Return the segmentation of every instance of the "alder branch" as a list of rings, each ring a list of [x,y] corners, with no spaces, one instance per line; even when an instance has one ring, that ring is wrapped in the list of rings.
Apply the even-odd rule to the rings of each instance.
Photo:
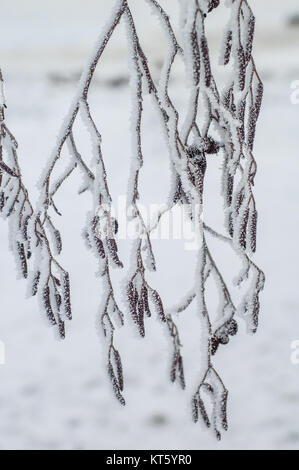
[[[252,46],[254,34],[254,17],[247,0],[231,0],[226,2],[231,11],[231,18],[223,36],[221,63],[226,68],[230,64],[231,74],[228,86],[219,92],[213,71],[205,27],[207,18],[220,4],[219,0],[191,0],[181,3],[181,27],[182,45],[178,42],[170,18],[157,0],[145,0],[162,24],[168,47],[159,82],[155,83],[147,57],[143,49],[128,0],[117,0],[112,13],[83,72],[77,92],[61,129],[57,143],[42,178],[40,199],[36,211],[32,207],[22,177],[18,161],[16,141],[6,126],[4,117],[5,101],[0,73],[0,208],[6,217],[12,217],[12,229],[18,236],[12,237],[24,277],[28,277],[28,261],[33,251],[35,262],[32,279],[32,294],[39,294],[50,322],[57,325],[61,336],[64,337],[64,318],[71,318],[69,275],[55,259],[62,252],[62,238],[55,224],[52,213],[62,215],[55,201],[57,194],[75,171],[80,170],[84,177],[84,185],[79,192],[91,191],[93,204],[87,218],[85,241],[97,259],[103,284],[103,297],[100,312],[100,321],[106,342],[107,370],[117,399],[124,406],[124,378],[122,362],[117,346],[116,324],[124,325],[125,316],[117,300],[115,285],[112,281],[111,268],[124,268],[118,252],[117,235],[118,222],[112,216],[112,201],[102,148],[102,137],[89,101],[89,89],[103,53],[121,21],[125,22],[129,55],[132,101],[132,153],[131,170],[128,185],[128,203],[131,208],[131,218],[138,222],[139,230],[134,246],[127,291],[127,304],[141,336],[146,335],[145,320],[152,315],[153,306],[162,325],[166,326],[172,343],[173,353],[170,378],[172,382],[178,380],[184,390],[186,384],[180,335],[174,320],[175,314],[182,313],[195,301],[201,334],[201,361],[198,373],[200,380],[193,398],[193,421],[200,419],[221,439],[221,430],[227,430],[227,405],[228,393],[212,362],[220,344],[225,345],[238,331],[237,314],[244,318],[250,333],[257,330],[260,305],[259,296],[264,286],[264,274],[250,258],[256,249],[257,212],[253,189],[257,166],[253,151],[256,126],[262,100],[263,89],[252,55]],[[158,269],[152,245],[152,233],[159,225],[164,214],[183,204],[194,224],[199,239],[195,283],[178,307],[166,311],[161,295],[149,284],[147,272]],[[163,129],[171,163],[172,181],[169,203],[152,224],[146,225],[138,205],[141,195],[140,180],[144,159],[142,143],[143,127],[143,104],[145,89],[151,96]],[[200,220],[205,206],[205,178],[210,169],[209,161],[212,157],[221,160],[226,235],[220,235]],[[243,268],[235,284],[240,285],[247,281],[251,284],[238,307],[234,304],[233,295],[208,243],[207,234],[229,244],[242,261]],[[180,56],[186,65],[186,82],[189,88],[189,99],[183,120],[170,95],[169,86],[175,61]],[[94,166],[87,165],[85,155],[81,155],[74,127],[79,115],[85,123],[92,143]],[[216,319],[207,308],[208,292],[205,285],[211,275],[219,287],[220,312]],[[65,168],[55,181],[54,174],[59,161],[65,161]],[[209,399],[212,406],[212,411],[206,406]]]
[[[51,244],[45,229],[45,224],[47,224],[56,243],[56,252],[61,252],[61,238],[59,233],[53,225],[50,216],[42,219],[40,214],[36,214],[31,203],[27,189],[24,183],[19,163],[17,151],[18,147],[17,141],[6,125],[4,111],[6,104],[2,98],[0,105],[0,210],[3,217],[9,219],[10,247],[15,256],[18,270],[23,278],[30,278],[30,295],[39,295],[43,308],[50,323],[56,325],[61,338],[65,338],[65,319],[72,319],[69,275],[57,260],[51,248]],[[37,267],[30,276],[30,269],[33,264]],[[1,85],[3,91],[3,76],[0,72]]]

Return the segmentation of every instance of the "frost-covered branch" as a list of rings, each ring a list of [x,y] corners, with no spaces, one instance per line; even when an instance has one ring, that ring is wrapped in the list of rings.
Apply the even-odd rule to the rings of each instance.
[[[71,318],[69,275],[55,259],[62,252],[62,238],[55,224],[53,215],[62,213],[56,203],[56,195],[76,170],[82,172],[84,183],[79,193],[90,191],[93,201],[87,217],[84,240],[97,259],[103,288],[99,319],[105,338],[107,369],[117,399],[124,405],[124,378],[122,361],[117,346],[117,325],[124,325],[126,309],[130,313],[142,338],[146,333],[145,321],[155,310],[162,327],[168,332],[173,350],[170,377],[172,382],[178,380],[183,390],[189,384],[183,368],[183,344],[174,318],[179,314],[184,321],[188,321],[184,313],[189,306],[195,305],[199,323],[201,347],[198,385],[193,395],[192,408],[194,421],[202,420],[220,439],[222,430],[227,430],[227,406],[228,392],[213,362],[213,357],[238,331],[237,314],[245,320],[250,333],[255,333],[258,327],[259,295],[264,286],[264,274],[251,259],[256,247],[257,210],[253,190],[257,166],[253,151],[256,125],[262,101],[263,88],[252,55],[255,18],[246,0],[227,0],[226,4],[230,10],[230,21],[224,32],[220,63],[230,74],[228,85],[221,91],[214,76],[206,30],[206,20],[220,4],[220,0],[180,0],[180,45],[169,16],[157,0],[144,0],[145,11],[147,5],[160,21],[168,46],[159,82],[155,83],[149,62],[143,49],[128,0],[117,0],[110,17],[83,72],[77,92],[62,127],[54,150],[41,179],[39,203],[34,211],[23,181],[16,153],[17,143],[7,128],[4,117],[5,97],[0,87],[0,207],[3,214],[11,219],[11,239],[24,277],[28,277],[28,260],[33,252],[32,294],[39,293],[50,322],[58,325],[60,333],[64,337],[64,317]],[[138,235],[133,245],[126,290],[127,308],[119,303],[117,289],[111,275],[112,268],[123,268],[117,241],[118,221],[112,217],[112,200],[102,147],[102,137],[89,100],[89,90],[95,71],[111,37],[121,21],[125,22],[132,102],[131,111],[132,156],[127,198],[130,211],[129,217],[137,223]],[[183,204],[195,226],[198,240],[197,263],[194,281],[185,297],[175,308],[165,309],[166,302],[149,280],[148,273],[159,269],[153,249],[152,235],[166,213]],[[145,92],[151,96],[167,144],[172,175],[169,199],[165,208],[151,225],[146,224],[139,206],[141,196],[140,177],[143,169],[144,157],[142,142],[143,128],[143,104]],[[211,157],[221,162],[226,236],[206,225],[202,218],[206,204],[205,183]],[[251,284],[238,306],[235,301],[234,293],[216,260],[209,240],[211,236],[228,245],[242,261],[242,270],[235,282],[237,286]],[[184,111],[184,120],[171,98],[169,86],[174,64],[179,56],[185,63],[189,99]],[[80,145],[74,127],[80,115],[92,143],[93,165],[87,164],[85,155],[79,152]],[[207,281],[211,276],[215,280],[220,307],[218,312],[209,311]],[[54,180],[59,162],[64,162],[64,171]]]
[[[118,247],[115,239],[116,231],[116,223],[111,214],[112,199],[109,190],[105,165],[102,153],[102,140],[100,132],[93,118],[88,99],[89,88],[95,71],[99,61],[112,35],[125,11],[127,5],[127,1],[117,1],[109,21],[101,35],[82,75],[78,90],[61,130],[56,146],[43,176],[41,186],[41,196],[38,210],[42,215],[44,221],[48,220],[50,208],[53,208],[56,213],[60,214],[54,202],[54,196],[71,174],[77,168],[82,172],[84,179],[84,186],[81,192],[88,190],[93,194],[93,206],[87,221],[87,225],[84,235],[87,245],[91,249],[98,260],[99,266],[99,274],[103,280],[104,292],[100,315],[100,322],[107,344],[107,367],[116,397],[124,405],[125,401],[122,395],[124,385],[121,358],[119,353],[115,346],[115,326],[113,318],[116,314],[122,325],[124,320],[123,314],[116,301],[110,273],[111,267],[124,267],[118,256]],[[94,172],[88,165],[78,150],[73,128],[79,114],[87,129],[91,140],[95,167]],[[67,168],[56,184],[52,182],[55,168],[58,161],[63,158],[63,153],[65,146],[68,151],[72,161]]]
[[[34,296],[38,294],[42,307],[50,323],[57,326],[60,337],[65,338],[65,320],[72,318],[71,306],[69,274],[58,262],[54,253],[55,249],[58,255],[62,249],[60,233],[55,228],[49,216],[41,217],[40,213],[36,214],[31,203],[27,189],[24,183],[17,154],[18,146],[17,141],[6,125],[5,114],[6,103],[3,92],[3,78],[0,71],[1,98],[0,105],[0,210],[3,217],[9,220],[9,233],[10,247],[15,257],[20,277],[29,278],[30,284],[29,294]],[[52,249],[46,226],[54,241],[54,248]]]

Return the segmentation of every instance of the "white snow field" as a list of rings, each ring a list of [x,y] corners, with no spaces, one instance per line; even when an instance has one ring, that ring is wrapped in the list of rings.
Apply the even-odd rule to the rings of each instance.
[[[97,266],[94,258],[86,249],[81,236],[87,210],[92,207],[89,195],[76,195],[82,179],[77,175],[72,177],[57,198],[57,203],[64,215],[58,222],[64,241],[63,263],[71,273],[74,320],[67,327],[67,339],[59,342],[40,312],[36,299],[26,299],[26,281],[17,281],[13,256],[8,249],[7,222],[0,220],[0,340],[5,343],[6,365],[0,365],[0,449],[299,449],[299,366],[291,363],[291,343],[299,338],[299,107],[291,103],[291,83],[299,78],[299,27],[289,25],[289,18],[299,13],[298,0],[251,0],[257,19],[255,58],[265,85],[265,94],[255,147],[258,169],[255,189],[259,212],[258,246],[256,261],[265,271],[267,279],[261,307],[260,327],[255,337],[247,336],[240,319],[240,333],[216,354],[215,364],[229,391],[229,429],[219,444],[210,432],[192,423],[189,405],[198,355],[200,335],[194,307],[184,312],[178,320],[186,363],[187,390],[183,392],[168,381],[169,345],[160,325],[154,318],[147,322],[146,340],[138,339],[131,321],[117,332],[117,342],[124,361],[127,405],[124,409],[114,399],[104,366],[102,345],[103,339],[97,328],[99,306],[101,299],[101,280],[95,277]],[[6,80],[7,122],[19,141],[19,156],[27,186],[31,187],[33,200],[38,196],[36,184],[53,147],[63,119],[67,112],[82,68],[113,2],[95,0],[39,2],[35,0],[1,0],[0,63]],[[114,197],[125,193],[130,153],[129,119],[130,107],[123,29],[113,39],[91,90],[92,107],[103,136],[104,154]],[[160,261],[159,271],[151,277],[170,307],[192,286],[194,254],[183,250],[181,241],[156,241],[155,245]],[[153,109],[148,105],[145,117],[145,137],[144,199],[150,202],[164,202],[168,181],[168,157]],[[157,76],[165,48],[164,37],[154,19],[145,17],[142,0],[129,0],[138,16],[138,25]],[[221,227],[220,156],[208,163],[209,179],[206,194],[206,219],[210,225]],[[230,286],[237,273],[230,252],[214,247]],[[178,66],[171,85],[172,96],[183,107],[185,98],[182,67]],[[221,17],[216,11],[211,25],[212,51],[217,61]],[[175,22],[177,13],[174,0],[163,0],[162,5],[170,9]],[[129,259],[129,243],[121,242],[120,248],[124,261]],[[89,152],[86,134],[82,130],[82,152]]]

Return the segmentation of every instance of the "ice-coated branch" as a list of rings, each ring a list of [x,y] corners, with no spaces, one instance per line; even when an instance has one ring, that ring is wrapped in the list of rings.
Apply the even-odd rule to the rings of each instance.
[[[57,194],[75,171],[83,173],[84,185],[78,192],[90,191],[93,203],[88,213],[84,237],[87,246],[96,257],[103,286],[99,320],[105,338],[107,370],[117,399],[124,406],[124,377],[122,360],[117,347],[117,325],[124,325],[126,309],[132,317],[141,336],[146,336],[146,320],[155,311],[162,327],[168,332],[173,352],[170,373],[171,382],[178,381],[184,390],[189,384],[183,366],[183,344],[175,319],[178,314],[184,322],[189,322],[185,311],[192,305],[196,310],[199,328],[190,327],[190,334],[198,334],[200,343],[200,364],[197,371],[199,382],[193,393],[192,410],[194,421],[202,420],[220,440],[222,431],[228,429],[227,416],[228,392],[213,362],[213,357],[238,331],[237,314],[245,320],[249,332],[256,333],[260,304],[259,296],[264,286],[264,274],[251,258],[256,249],[257,209],[253,189],[257,165],[253,152],[256,126],[262,102],[263,87],[252,56],[255,18],[246,0],[226,0],[230,13],[230,21],[224,32],[221,51],[220,63],[230,74],[227,86],[221,90],[215,79],[206,30],[206,20],[221,3],[217,0],[180,0],[180,36],[176,33],[169,16],[157,0],[144,0],[144,7],[148,6],[162,26],[168,45],[159,82],[155,83],[149,62],[142,47],[129,0],[117,0],[109,19],[82,74],[78,89],[62,127],[55,147],[41,179],[39,203],[34,211],[24,184],[18,162],[16,141],[6,126],[4,112],[6,104],[0,72],[0,209],[11,221],[11,239],[23,276],[28,277],[28,263],[33,253],[33,273],[30,277],[33,295],[39,295],[50,322],[58,326],[60,334],[64,338],[64,319],[71,318],[70,277],[56,259],[63,249],[62,237],[55,224],[54,215],[62,215],[55,201]],[[126,306],[121,306],[116,286],[112,279],[112,268],[123,268],[117,241],[118,222],[112,215],[112,200],[102,147],[102,136],[89,99],[89,89],[103,53],[121,21],[125,22],[130,77],[132,154],[127,196],[129,215],[136,223],[138,235],[133,244],[126,289]],[[150,283],[148,272],[160,269],[153,250],[152,235],[166,213],[179,205],[184,205],[190,218],[195,225],[198,243],[194,281],[184,299],[173,309],[165,308],[166,301]],[[172,175],[170,195],[165,208],[151,225],[146,224],[139,206],[142,195],[141,181],[144,159],[142,144],[144,92],[151,96],[167,146]],[[206,204],[205,181],[212,158],[218,160],[222,170],[222,185],[226,236],[211,228],[202,220]],[[228,244],[242,263],[242,270],[235,282],[236,286],[250,285],[237,306],[234,293],[216,260],[209,237],[217,238],[218,242]],[[184,110],[184,119],[172,100],[169,88],[174,64],[179,56],[184,60],[189,98]],[[79,152],[80,146],[74,128],[79,115],[87,129],[92,146],[93,164],[88,164],[85,155]],[[210,277],[214,279],[220,306],[216,313],[209,309],[207,282]],[[64,162],[64,169],[58,177],[54,177],[58,162]]]
[[[107,23],[83,72],[76,95],[60,131],[56,146],[41,179],[41,194],[37,210],[36,225],[41,221],[41,230],[46,237],[49,230],[56,235],[58,232],[50,215],[51,207],[57,215],[61,214],[55,203],[54,198],[65,182],[76,169],[81,170],[85,182],[83,188],[78,192],[91,191],[93,198],[93,206],[88,218],[84,236],[88,246],[98,259],[99,267],[99,273],[103,280],[104,294],[100,315],[100,322],[107,344],[107,368],[115,394],[122,404],[126,404],[122,394],[124,386],[121,359],[118,351],[115,346],[115,327],[114,320],[115,314],[122,325],[124,320],[123,314],[117,303],[114,293],[110,272],[111,267],[123,267],[118,255],[118,247],[115,239],[117,223],[111,215],[111,207],[112,201],[109,189],[104,161],[101,148],[102,144],[101,135],[93,118],[88,99],[89,88],[99,61],[112,35],[126,10],[127,0],[117,0],[110,18]],[[79,151],[73,129],[79,113],[84,123],[91,139],[95,166],[94,170],[90,168]],[[71,160],[59,178],[53,183],[53,175],[58,161],[65,158],[64,148],[66,149]],[[48,306],[48,299],[51,293],[45,290],[44,301]],[[61,252],[62,243],[60,235],[56,244]],[[38,270],[34,279],[38,279],[41,274]]]
[[[38,294],[43,309],[50,323],[56,326],[61,338],[65,338],[65,319],[70,320],[72,316],[71,307],[69,273],[59,264],[55,256],[54,251],[59,254],[62,249],[60,232],[55,228],[48,214],[43,218],[34,211],[27,189],[24,183],[17,154],[18,146],[17,141],[6,125],[5,112],[6,104],[3,91],[3,78],[0,71],[1,98],[0,103],[0,210],[3,217],[9,219],[9,231],[10,247],[16,259],[18,271],[21,277],[29,278],[30,284],[29,293],[34,296]],[[53,239],[55,248],[51,248],[51,243],[46,230],[46,226]]]

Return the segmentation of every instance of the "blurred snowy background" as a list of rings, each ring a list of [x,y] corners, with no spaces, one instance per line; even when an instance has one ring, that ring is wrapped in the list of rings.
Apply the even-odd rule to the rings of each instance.
[[[75,195],[81,178],[74,176],[57,201],[66,218],[59,222],[65,245],[64,264],[72,274],[74,320],[68,327],[67,339],[63,342],[56,341],[52,330],[46,327],[35,300],[25,300],[26,284],[15,280],[14,260],[8,250],[7,225],[2,220],[0,234],[0,294],[1,298],[0,339],[6,343],[6,366],[0,366],[0,449],[299,449],[299,367],[290,363],[291,342],[299,338],[299,209],[299,106],[290,104],[291,82],[299,79],[299,6],[297,0],[250,0],[257,19],[255,54],[257,65],[265,84],[265,100],[259,124],[255,151],[259,167],[256,189],[260,220],[257,261],[267,275],[266,289],[262,297],[260,328],[256,337],[247,337],[243,331],[216,355],[216,365],[229,391],[229,430],[219,445],[210,434],[191,422],[189,408],[190,386],[185,394],[168,382],[168,343],[158,324],[148,322],[147,340],[136,340],[131,323],[117,336],[125,367],[127,408],[123,409],[113,399],[102,361],[101,337],[95,328],[101,295],[100,281],[94,278],[95,261],[82,243],[81,232],[85,222],[85,211],[91,207],[90,197]],[[0,62],[6,81],[9,124],[19,141],[20,159],[28,186],[34,186],[50,153],[61,123],[76,88],[77,79],[113,2],[102,0],[71,0],[44,2],[33,0],[1,0]],[[128,134],[129,98],[124,34],[122,30],[113,38],[91,92],[94,111],[104,138],[104,148],[114,194],[124,194],[130,140]],[[161,242],[155,247],[161,256],[161,272],[154,281],[171,305],[176,302],[192,282],[192,254],[183,253],[175,243]],[[149,111],[146,116],[147,133],[145,143],[147,179],[155,183],[155,202],[163,202],[167,169],[167,155],[160,137],[155,113]],[[131,0],[145,48],[149,53],[157,78],[165,47],[165,40],[154,19],[144,10],[142,0]],[[187,382],[192,367],[196,367],[196,316],[191,308],[179,320],[187,363]],[[216,12],[211,16],[209,32],[213,54],[217,60],[222,16]],[[172,84],[172,94],[179,103],[184,104],[182,70],[178,65]],[[221,207],[220,198],[214,197],[208,203],[207,216],[211,224],[217,223]],[[166,7],[176,21],[177,12],[175,0],[162,0],[162,5]],[[230,267],[230,254],[219,250],[218,261]],[[219,177],[209,183],[214,193],[219,193]],[[128,247],[122,246],[122,255],[127,257]],[[236,273],[228,270],[229,281]]]

